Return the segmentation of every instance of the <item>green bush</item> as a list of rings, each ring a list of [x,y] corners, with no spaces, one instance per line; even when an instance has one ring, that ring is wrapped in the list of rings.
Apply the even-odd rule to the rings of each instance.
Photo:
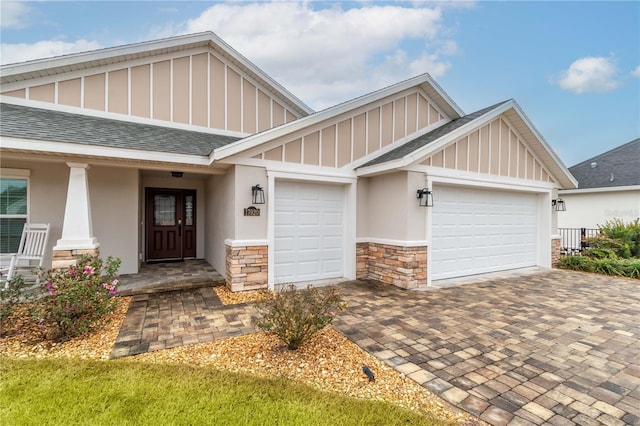
[[[88,256],[82,256],[76,264],[65,270],[49,270],[41,280],[45,295],[37,301],[34,307],[33,315],[38,322],[45,327],[49,338],[59,340],[63,340],[86,333],[97,323],[114,310],[117,305],[117,300],[113,297],[117,292],[118,280],[113,278],[116,274],[121,260],[108,257],[105,266],[100,258]]]
[[[304,290],[299,290],[293,285],[289,285],[274,293],[269,293],[263,302],[259,302],[256,306],[263,318],[257,322],[258,328],[273,333],[287,344],[288,349],[295,350],[301,345],[311,339],[314,334],[332,322],[338,312],[347,307],[333,287],[321,290],[311,287]]]
[[[640,279],[640,259],[626,259],[598,258],[586,256],[564,256],[559,259],[559,267],[563,269],[567,269],[587,272],[591,272],[608,275],[628,277],[633,278]]]
[[[623,258],[640,258],[640,219],[636,219],[626,224],[620,219],[614,219],[606,222],[598,227],[601,235],[615,241],[620,245],[619,248],[615,249],[617,256]]]

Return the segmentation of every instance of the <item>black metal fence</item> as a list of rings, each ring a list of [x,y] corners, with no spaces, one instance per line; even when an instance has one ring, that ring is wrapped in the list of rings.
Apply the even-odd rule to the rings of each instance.
[[[587,240],[588,238],[595,237],[598,233],[599,229],[587,228],[558,228],[561,238],[561,254],[565,255],[578,254],[582,253],[583,250],[588,247]]]

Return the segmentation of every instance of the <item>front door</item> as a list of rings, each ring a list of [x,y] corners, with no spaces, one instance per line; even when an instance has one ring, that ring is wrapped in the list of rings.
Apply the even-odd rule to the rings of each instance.
[[[196,232],[195,211],[196,194],[195,190],[146,188],[146,221],[147,225],[146,234],[146,254],[147,260],[176,260],[196,257]]]

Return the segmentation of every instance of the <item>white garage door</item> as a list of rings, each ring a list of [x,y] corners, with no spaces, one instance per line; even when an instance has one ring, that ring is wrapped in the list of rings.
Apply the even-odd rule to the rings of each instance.
[[[337,185],[281,181],[276,183],[275,200],[275,219],[274,242],[275,268],[274,275],[276,283],[289,283],[343,277],[343,186]]]
[[[465,187],[437,186],[433,189],[434,197],[434,205],[432,213],[431,279],[435,280],[524,267],[535,266],[537,257],[537,195],[518,192],[484,190]]]

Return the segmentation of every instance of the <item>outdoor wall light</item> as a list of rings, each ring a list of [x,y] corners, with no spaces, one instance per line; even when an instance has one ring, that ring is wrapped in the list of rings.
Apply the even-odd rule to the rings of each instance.
[[[433,196],[432,191],[426,188],[421,189],[417,190],[417,197],[419,200],[419,206],[426,207],[432,207],[433,205]]]
[[[566,206],[565,201],[559,198],[557,199],[553,199],[552,202],[552,207],[556,208],[555,209],[555,211],[566,211]]]
[[[255,204],[265,204],[264,191],[262,187],[258,184],[256,185],[251,187],[252,195],[252,203]]]
[[[182,178],[184,173],[180,171],[171,171],[171,176],[175,178]]]

